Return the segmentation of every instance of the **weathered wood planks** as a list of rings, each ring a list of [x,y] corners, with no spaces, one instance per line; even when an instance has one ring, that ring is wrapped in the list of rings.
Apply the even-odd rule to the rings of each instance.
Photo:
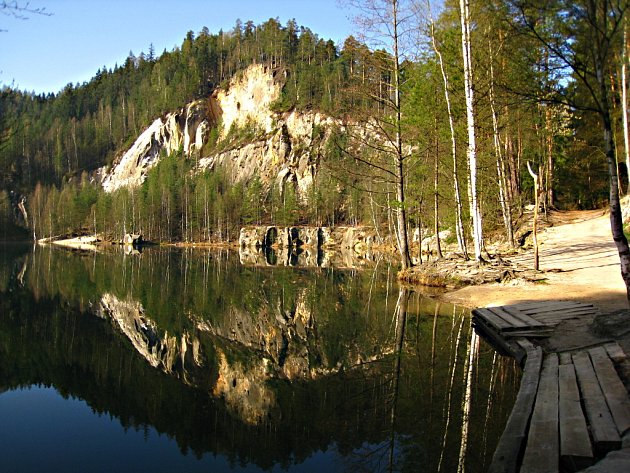
[[[590,357],[609,409],[617,429],[618,433],[622,436],[630,430],[630,402],[628,394],[615,369],[613,364],[606,351],[603,347],[597,347],[589,350]]]
[[[544,359],[538,390],[529,430],[528,439],[520,471],[522,473],[551,473],[559,470],[558,411],[559,396],[558,391],[558,356],[552,353]]]
[[[566,320],[597,315],[598,311],[593,305],[570,301],[551,301],[526,303],[473,310],[475,326],[485,330],[514,356],[527,352],[521,386],[513,409],[492,461],[489,471],[494,473],[578,471],[587,468],[612,450],[621,448],[621,436],[630,432],[630,398],[619,375],[630,362],[623,350],[615,342],[577,348],[560,353],[543,354],[541,348],[535,345],[537,339],[550,336],[557,325]]]
[[[518,471],[518,460],[524,441],[527,437],[527,430],[538,387],[542,362],[542,351],[540,347],[535,347],[528,351],[522,379],[515,403],[494,455],[488,473],[512,473]]]
[[[603,454],[609,451],[621,448],[621,439],[609,410],[604,396],[589,356],[587,352],[582,351],[573,354],[572,358],[574,364],[587,417],[591,430],[595,451],[599,454]]]
[[[547,332],[551,330],[551,327],[541,323],[530,317],[517,311],[512,309],[508,311],[501,307],[489,307],[487,308],[481,308],[473,310],[473,317],[480,320],[481,322],[507,337],[515,336],[520,337],[525,336],[534,336],[539,330],[542,336],[549,336]],[[513,335],[509,334],[514,331]]]
[[[614,362],[619,363],[624,361],[628,358],[619,345],[615,342],[611,342],[604,345],[604,349],[605,348],[609,356]]]
[[[594,461],[593,451],[591,445],[586,421],[582,410],[580,396],[574,366],[569,355],[568,357],[561,357],[561,364],[559,368],[559,413],[560,435],[560,461],[563,468],[569,471],[578,471],[592,465]]]

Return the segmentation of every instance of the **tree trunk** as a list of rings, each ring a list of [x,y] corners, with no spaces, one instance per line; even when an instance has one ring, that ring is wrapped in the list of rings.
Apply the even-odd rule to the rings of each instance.
[[[396,430],[397,408],[399,393],[399,386],[401,375],[401,370],[402,354],[404,346],[405,333],[409,293],[407,288],[399,287],[399,294],[394,315],[395,319],[395,356],[393,369],[392,390],[392,405],[390,415],[390,442],[388,460],[388,470],[393,472],[396,456]]]
[[[476,261],[484,261],[481,254],[483,246],[483,237],[481,215],[479,208],[477,189],[477,176],[476,145],[474,111],[473,80],[471,59],[469,0],[460,0],[460,13],[462,33],[462,43],[466,105],[468,140],[467,156],[469,171],[469,190],[471,210],[473,241],[474,241],[475,257]]]
[[[531,167],[529,162],[527,162],[527,167],[530,174],[534,181],[534,211],[532,227],[532,232],[534,248],[534,268],[537,272],[539,269],[539,249],[537,235],[538,212],[539,208],[539,194],[540,190],[539,181],[539,175],[534,172]]]
[[[439,170],[438,147],[437,145],[439,141],[436,134],[436,144],[434,164],[434,232],[436,240],[436,252],[437,258],[443,258],[439,233],[439,194],[438,190],[439,178]],[[436,133],[437,131],[437,125],[436,127]]]
[[[602,108],[601,113],[603,132],[605,153],[608,161],[609,181],[609,194],[610,216],[611,232],[620,257],[621,273],[623,279],[626,285],[627,296],[630,301],[630,250],[627,239],[623,230],[623,221],[619,193],[617,162],[615,158],[614,143],[612,135],[612,124],[608,104],[607,90],[604,81],[602,69],[598,67],[597,73],[598,81],[600,81],[600,89],[602,96]]]
[[[621,274],[626,286],[627,297],[630,301],[630,250],[627,239],[623,230],[623,220],[619,195],[617,163],[615,155],[615,146],[612,133],[612,123],[610,113],[608,91],[605,79],[605,69],[603,57],[604,51],[604,45],[600,44],[601,38],[597,38],[596,51],[594,55],[596,76],[600,92],[600,106],[599,110],[601,119],[604,142],[604,150],[608,161],[609,181],[609,199],[611,232],[618,251],[620,260]],[[607,22],[606,13],[604,10],[602,21],[604,25],[603,31],[606,31]],[[591,14],[595,19],[597,25],[597,11],[592,11]]]
[[[493,129],[493,141],[496,158],[497,173],[499,190],[499,196],[507,239],[512,249],[515,245],[511,212],[511,206],[507,195],[504,165],[499,132],[498,121],[494,97],[494,79],[493,56],[492,46],[489,41],[490,65],[490,83],[489,96],[491,108]]]
[[[622,49],[621,87],[622,95],[622,109],[623,127],[624,143],[626,167],[628,175],[628,179],[626,183],[626,193],[630,195],[630,141],[628,125],[628,115],[627,92],[627,84],[626,73],[628,57],[627,54],[627,39],[626,20],[624,20],[623,42]]]
[[[547,164],[546,165],[546,190],[545,209],[547,210],[554,207],[554,199],[555,199],[553,187],[554,173],[553,148],[553,140],[552,119],[550,105],[547,105],[545,111],[545,148]]]
[[[443,81],[445,99],[447,108],[451,141],[451,150],[453,165],[453,169],[452,173],[456,206],[456,216],[455,227],[459,250],[463,254],[465,259],[468,259],[463,222],[463,209],[461,196],[461,192],[459,186],[458,167],[456,151],[456,140],[453,115],[451,106],[448,77],[445,70],[442,55],[438,47],[435,39],[434,24],[431,14],[431,6],[429,1],[427,1],[427,10],[429,15],[431,39],[433,48],[438,58]]]
[[[401,265],[403,270],[409,269],[412,265],[408,244],[407,222],[405,204],[404,181],[404,170],[403,165],[404,159],[402,143],[401,117],[400,96],[400,69],[398,43],[398,4],[397,0],[393,0],[392,3],[393,50],[394,54],[393,63],[394,68],[393,73],[393,87],[395,114],[396,138],[396,175],[397,219],[397,227],[398,247],[400,255]]]

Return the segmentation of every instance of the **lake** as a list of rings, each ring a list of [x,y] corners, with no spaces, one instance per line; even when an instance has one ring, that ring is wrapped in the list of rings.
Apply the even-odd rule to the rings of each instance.
[[[117,247],[105,252],[76,252],[58,248],[11,245],[0,248],[0,472],[65,472],[326,471],[371,472],[400,471],[485,472],[513,405],[521,374],[513,360],[500,356],[473,331],[469,312],[396,285],[396,268],[379,259],[366,263],[362,269],[243,264],[237,253],[197,249],[147,248],[140,254],[126,254]]]

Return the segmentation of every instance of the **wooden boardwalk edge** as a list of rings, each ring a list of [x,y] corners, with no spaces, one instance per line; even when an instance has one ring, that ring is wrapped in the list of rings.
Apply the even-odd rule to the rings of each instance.
[[[543,356],[541,347],[534,347],[527,351],[527,356],[520,387],[516,400],[505,429],[500,439],[489,469],[488,473],[512,473],[517,471],[520,458],[527,436],[528,427],[539,383]]]
[[[501,353],[515,358],[523,369],[520,387],[513,407],[488,469],[489,473],[544,473],[581,471],[607,458],[622,448],[622,436],[630,441],[630,398],[622,380],[630,378],[630,359],[616,342],[611,340],[588,346],[573,347],[564,351],[544,352],[535,340],[550,336],[563,321],[580,317],[596,316],[599,310],[591,305],[577,302],[551,301],[527,304],[473,309],[472,313],[475,330]],[[620,468],[615,466],[614,471],[630,471],[630,449],[626,448],[628,458]]]

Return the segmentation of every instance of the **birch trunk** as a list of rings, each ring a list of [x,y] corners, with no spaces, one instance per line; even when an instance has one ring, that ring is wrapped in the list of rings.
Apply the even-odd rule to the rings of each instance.
[[[604,147],[608,163],[609,177],[609,194],[610,216],[611,232],[620,257],[621,274],[626,286],[628,300],[630,300],[630,250],[627,239],[623,231],[623,220],[619,195],[619,191],[617,165],[612,134],[612,125],[608,103],[608,99],[607,88],[604,80],[603,67],[599,60],[597,63],[597,76],[600,87],[601,99],[601,115],[603,127]]]
[[[475,253],[475,259],[478,261],[484,261],[481,254],[483,246],[483,239],[482,224],[477,192],[477,178],[476,143],[474,113],[474,103],[473,82],[471,58],[470,32],[469,0],[460,0],[460,13],[462,33],[462,45],[464,73],[464,85],[465,91],[468,137],[467,159],[469,170],[469,189],[472,223],[472,229]]]
[[[463,222],[463,210],[460,187],[459,186],[458,167],[456,151],[456,139],[454,125],[454,121],[451,106],[448,77],[445,70],[442,55],[437,45],[435,35],[434,22],[431,13],[431,6],[429,1],[427,1],[427,8],[429,16],[430,28],[430,34],[433,48],[437,56],[443,81],[444,93],[447,109],[451,141],[451,151],[453,164],[452,173],[453,182],[456,205],[456,216],[455,227],[459,250],[464,256],[466,260],[468,258]]]
[[[611,232],[619,254],[621,274],[626,286],[627,297],[630,301],[630,250],[627,239],[623,230],[623,220],[619,195],[619,189],[617,165],[612,130],[612,122],[610,113],[608,91],[605,78],[605,67],[604,58],[605,40],[596,35],[594,61],[596,76],[600,94],[600,101],[599,114],[601,119],[604,143],[604,149],[608,164],[609,178],[609,199]],[[602,24],[602,31],[607,31],[608,24],[606,11],[601,12],[601,18],[598,18],[600,13],[595,5],[590,5],[588,14],[592,17],[594,25]]]
[[[622,51],[621,85],[622,97],[622,110],[623,126],[624,144],[626,168],[628,172],[628,181],[626,189],[626,193],[630,194],[630,141],[628,125],[627,87],[626,73],[628,57],[627,56],[627,34],[626,21],[624,20],[623,40]]]

